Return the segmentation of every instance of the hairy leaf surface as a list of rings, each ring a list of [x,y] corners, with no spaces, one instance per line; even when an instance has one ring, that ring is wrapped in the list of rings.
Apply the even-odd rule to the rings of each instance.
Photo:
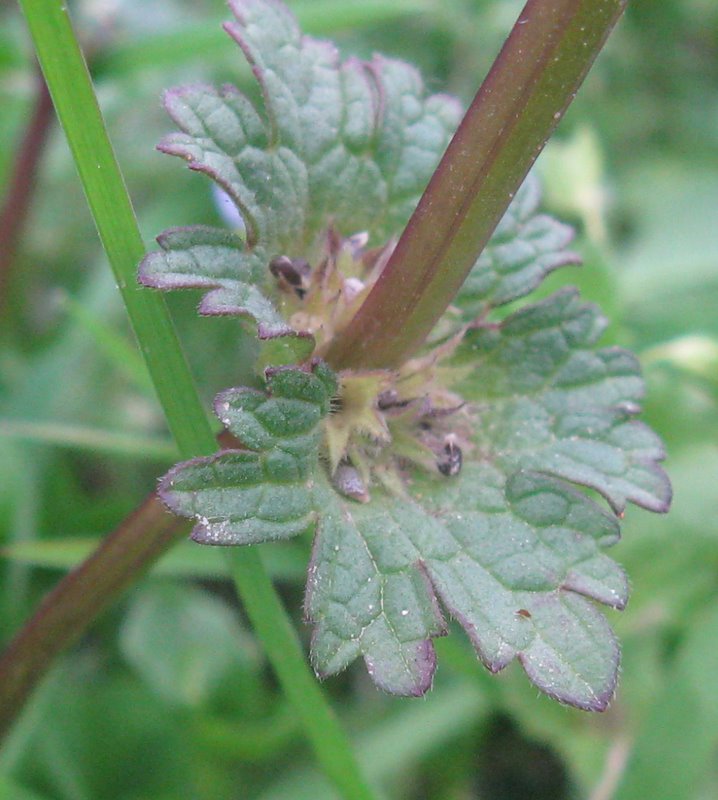
[[[517,656],[533,681],[550,696],[586,709],[602,709],[613,694],[619,652],[610,628],[586,597],[621,608],[628,598],[624,572],[599,549],[619,538],[616,520],[578,492],[557,481],[534,473],[519,472],[508,479],[491,465],[473,463],[442,492],[426,481],[428,511],[413,499],[377,498],[366,506],[322,498],[323,509],[307,586],[307,616],[314,622],[313,657],[318,674],[333,674],[361,654],[376,685],[397,694],[421,695],[430,687],[436,661],[430,638],[445,632],[438,599],[467,631],[482,661],[493,671],[499,671]]]
[[[477,403],[476,443],[479,457],[489,458],[506,472],[524,469],[541,471],[594,489],[604,496],[616,512],[622,512],[628,500],[654,511],[666,511],[670,500],[670,485],[664,472],[656,463],[665,457],[661,440],[645,425],[635,419],[644,390],[637,359],[621,348],[593,349],[606,323],[594,305],[581,303],[575,290],[566,289],[509,317],[502,325],[479,328],[468,333],[461,358],[471,365],[473,376],[462,387],[463,396]]]
[[[604,709],[614,692],[619,654],[613,633],[591,600],[622,609],[629,590],[623,571],[601,550],[619,539],[617,519],[569,484],[582,484],[602,493],[617,512],[630,500],[655,510],[666,510],[671,488],[657,462],[664,456],[659,440],[643,425],[633,420],[643,388],[635,358],[618,348],[593,349],[605,323],[593,306],[580,303],[574,290],[565,290],[514,315],[502,323],[471,331],[455,360],[473,368],[460,390],[473,403],[476,420],[473,451],[466,454],[460,476],[440,480],[414,476],[410,498],[375,498],[367,507],[338,500],[333,508],[325,499],[308,584],[307,616],[316,624],[313,654],[319,674],[333,673],[361,654],[376,684],[399,694],[422,694],[430,684],[435,662],[430,639],[444,630],[437,600],[464,626],[484,664],[496,672],[517,657],[534,683],[552,697],[585,709]]]
[[[244,388],[228,390],[219,394],[215,403],[215,411],[227,428],[247,449],[225,450],[211,457],[194,459],[175,466],[160,482],[159,493],[164,502],[177,514],[198,519],[191,538],[203,544],[244,544],[291,537],[307,529],[316,519],[310,492],[320,438],[319,423],[328,410],[330,398],[337,387],[333,373],[320,362],[307,369],[287,367],[268,371],[266,393]]]
[[[375,244],[381,244],[405,224],[461,116],[459,103],[444,95],[427,96],[418,73],[407,64],[377,56],[370,63],[352,59],[342,62],[334,45],[302,35],[292,14],[283,4],[264,0],[234,0],[229,4],[237,20],[224,26],[240,46],[262,88],[263,108],[259,110],[233,86],[186,85],[166,92],[164,104],[181,131],[165,137],[159,149],[187,160],[190,168],[207,174],[225,191],[240,211],[246,230],[246,243],[233,235],[201,228],[168,231],[159,238],[163,252],[149,255],[139,272],[142,283],[160,288],[219,287],[205,295],[199,311],[205,314],[234,314],[251,316],[268,329],[282,328],[269,301],[261,296],[270,259],[281,254],[307,256],[320,233],[330,225],[343,235],[369,230]]]

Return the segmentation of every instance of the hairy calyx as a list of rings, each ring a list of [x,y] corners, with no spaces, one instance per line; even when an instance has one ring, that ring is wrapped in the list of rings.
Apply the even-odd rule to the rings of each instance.
[[[463,372],[449,363],[467,328],[448,319],[439,340],[428,345],[423,354],[407,361],[397,369],[345,370],[338,373],[338,390],[324,424],[323,455],[337,491],[360,502],[369,502],[371,484],[380,485],[393,494],[404,493],[408,467],[418,466],[449,478],[459,473],[472,428],[472,410],[452,388]],[[317,344],[314,356],[322,356],[334,337],[346,327],[366,297],[392,252],[393,242],[379,248],[367,249],[368,236],[365,232],[343,238],[330,228],[322,238],[313,262],[284,256],[275,257],[268,266],[276,282],[278,304],[294,329],[312,334]]]

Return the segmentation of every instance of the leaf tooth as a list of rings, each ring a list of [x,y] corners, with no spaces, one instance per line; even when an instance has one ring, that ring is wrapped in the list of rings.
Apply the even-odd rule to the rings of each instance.
[[[628,577],[623,569],[611,559],[599,553],[591,559],[578,564],[573,568],[569,570],[561,587],[602,603],[618,610],[623,610],[626,606],[628,601],[629,589]]]
[[[537,627],[538,633],[530,647],[518,656],[531,681],[549,696],[559,701],[584,710],[602,711],[607,708],[615,692],[619,672],[620,652],[615,635],[604,618],[591,603],[578,595],[562,593],[533,610],[532,620]],[[596,643],[601,642],[601,660],[596,661]],[[558,643],[562,640],[569,643],[562,654]],[[548,624],[546,613],[554,617]],[[542,608],[546,610],[542,618]]]
[[[375,660],[365,653],[364,660],[370,678],[377,687],[387,692],[398,696],[421,697],[431,689],[436,668],[436,652],[431,639],[425,639],[403,645],[400,657],[395,663],[384,659]]]

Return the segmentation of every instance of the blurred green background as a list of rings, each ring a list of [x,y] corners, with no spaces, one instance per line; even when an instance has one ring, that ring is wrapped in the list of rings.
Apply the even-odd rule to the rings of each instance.
[[[612,319],[605,341],[630,346],[641,356],[647,383],[646,418],[665,439],[676,502],[665,518],[632,509],[625,519],[623,542],[612,552],[632,576],[633,596],[625,613],[609,613],[624,646],[620,690],[608,713],[594,716],[558,706],[535,692],[516,665],[493,678],[478,665],[462,633],[438,642],[440,664],[434,691],[424,700],[393,699],[375,692],[359,664],[324,686],[352,735],[369,773],[395,800],[707,800],[718,797],[718,141],[718,4],[713,0],[634,0],[538,167],[544,179],[546,207],[575,224],[585,265],[554,274],[543,291],[576,282]],[[335,796],[314,766],[301,731],[238,607],[216,552],[182,544],[113,608],[53,670],[0,752],[0,800],[199,800],[244,798],[318,800]],[[61,132],[51,122],[20,237],[0,250],[0,631],[6,639],[60,575],[143,499],[176,456],[130,334]],[[249,70],[219,26],[228,13],[220,0],[86,0],[73,4],[76,23],[90,58],[99,98],[149,248],[155,235],[170,225],[219,222],[207,181],[153,150],[155,142],[171,127],[158,102],[162,88],[189,81],[250,83]],[[454,92],[468,103],[522,5],[521,0],[297,0],[291,3],[308,33],[335,38],[346,55],[382,52],[418,63],[431,90]],[[0,184],[14,214],[23,215],[22,188],[32,184],[26,166],[15,189],[12,180],[38,98],[38,82],[26,30],[14,3],[0,3]],[[247,376],[246,352],[235,321],[197,318],[192,293],[170,300],[204,399]],[[269,567],[300,630],[303,572],[310,541],[263,547]]]

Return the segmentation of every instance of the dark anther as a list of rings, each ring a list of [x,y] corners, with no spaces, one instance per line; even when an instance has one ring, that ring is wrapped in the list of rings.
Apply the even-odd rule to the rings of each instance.
[[[462,467],[463,457],[461,449],[456,442],[453,434],[450,434],[446,437],[443,449],[436,462],[438,470],[445,476],[450,477],[458,475]]]
[[[395,405],[398,400],[398,392],[394,389],[387,389],[379,394],[377,398],[377,407],[382,410],[389,408]]]
[[[279,256],[270,261],[269,268],[271,272],[281,285],[290,290],[294,291],[300,299],[306,294],[305,279],[309,276],[311,269],[309,263],[303,259],[291,259],[286,256]]]
[[[412,401],[407,399],[401,400],[398,393],[395,389],[387,389],[379,394],[377,400],[377,406],[379,410],[387,410],[393,408],[403,408],[409,405]]]

